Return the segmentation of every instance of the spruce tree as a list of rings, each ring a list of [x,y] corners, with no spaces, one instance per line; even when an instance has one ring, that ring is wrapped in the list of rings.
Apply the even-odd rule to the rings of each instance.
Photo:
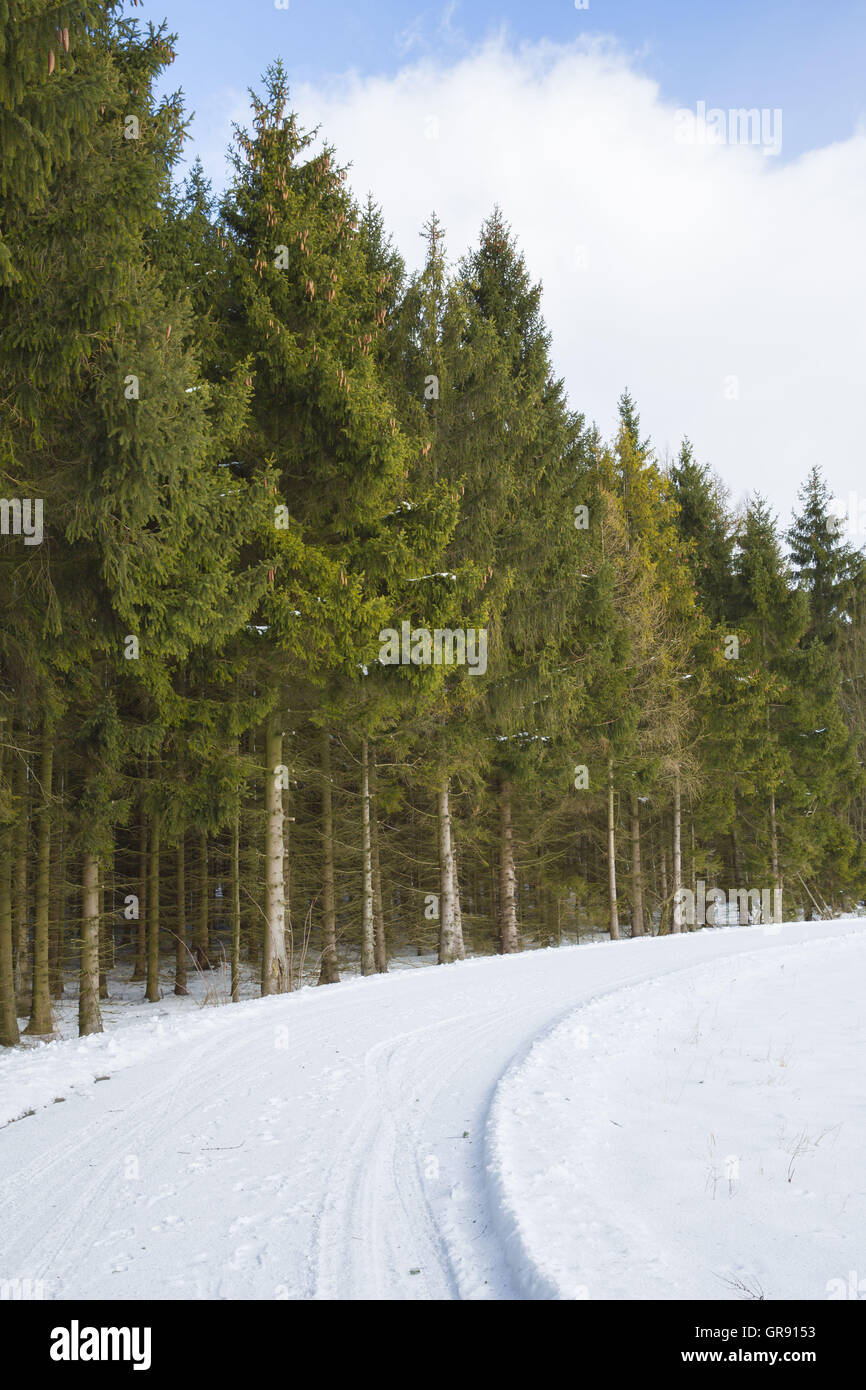
[[[227,342],[237,359],[249,359],[254,389],[250,426],[240,443],[242,477],[269,468],[273,524],[269,536],[255,536],[258,552],[268,565],[271,581],[257,620],[268,636],[259,680],[271,693],[273,710],[267,726],[266,785],[269,808],[267,945],[263,962],[263,988],[267,993],[287,987],[283,960],[282,813],[273,778],[279,778],[288,712],[310,681],[323,683],[339,675],[352,682],[374,657],[394,604],[388,592],[406,577],[406,562],[419,548],[423,519],[404,506],[413,442],[401,429],[381,354],[374,349],[388,312],[388,273],[376,269],[369,232],[359,230],[360,215],[330,145],[311,153],[313,138],[289,110],[285,71],[278,63],[267,71],[264,97],[253,96],[254,134],[237,129],[233,158],[235,178],[222,206],[227,254],[222,300]]]

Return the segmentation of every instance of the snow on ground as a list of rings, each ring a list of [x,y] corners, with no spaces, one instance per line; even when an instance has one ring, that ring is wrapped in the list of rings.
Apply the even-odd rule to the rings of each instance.
[[[156,1012],[162,1020],[174,1020],[202,1008],[219,1007],[231,1003],[231,974],[224,943],[219,941],[213,969],[188,968],[187,995],[179,996],[174,993],[175,968],[163,959],[159,980],[160,996],[157,1006],[145,1000],[145,981],[131,979],[135,957],[129,948],[118,951],[116,964],[108,973],[108,999],[101,1001],[100,1008],[105,1030],[114,1032],[135,1023],[152,1020]],[[56,1039],[75,1039],[78,1035],[78,971],[74,968],[67,971],[62,997],[51,999]],[[261,966],[242,959],[239,974],[240,1001],[258,999],[260,995]],[[393,973],[430,966],[437,962],[436,952],[422,953],[407,951],[391,959],[389,970]],[[321,957],[306,959],[302,972],[296,968],[296,989],[316,986]],[[360,952],[343,951],[340,964],[343,980],[361,975]],[[42,1041],[22,1036],[28,1020],[26,1015],[19,1018],[23,1048],[43,1047]]]
[[[143,981],[130,979],[133,966],[132,952],[125,952],[108,975],[109,998],[99,1003],[105,1034],[78,1039],[78,974],[69,973],[61,998],[51,1000],[56,1039],[70,1044],[62,1050],[26,1035],[27,1016],[20,1017],[21,1047],[11,1051],[0,1049],[0,1127],[66,1096],[62,1092],[106,1078],[106,1073],[118,1071],[191,1035],[187,1026],[204,1010],[207,1015],[231,1004],[231,972],[224,959],[211,970],[189,969],[187,996],[174,995],[174,970],[165,971],[160,978],[160,999],[156,1004],[145,1001]],[[260,967],[241,962],[239,985],[240,1003],[260,999]],[[409,954],[393,959],[389,967],[393,974],[435,965],[436,953]],[[360,975],[360,962],[349,958],[340,963],[344,981]],[[319,963],[304,972],[303,989],[315,989]],[[208,1022],[196,1022],[192,1028],[209,1029]]]
[[[825,1282],[863,1264],[864,1192],[853,1154],[863,1152],[864,1110],[853,1084],[866,947],[866,921],[854,920],[715,930],[681,936],[570,947],[416,970],[217,1009],[165,1002],[137,1010],[133,1021],[94,1038],[62,1041],[0,1056],[0,1280],[41,1281],[47,1298],[412,1298],[739,1297],[730,1280],[759,1281],[766,1297],[826,1297]]]
[[[504,1241],[526,1296],[547,1298],[652,1299],[750,1297],[820,1299],[864,1264],[866,1237],[866,1102],[863,1091],[863,1058],[866,1053],[866,933],[786,946],[767,955],[718,960],[597,998],[546,1034],[500,1081],[491,1110],[488,1143]]]

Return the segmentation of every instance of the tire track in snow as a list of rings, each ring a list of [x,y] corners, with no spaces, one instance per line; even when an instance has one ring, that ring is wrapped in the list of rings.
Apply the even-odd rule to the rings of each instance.
[[[0,1142],[6,1176],[0,1193],[0,1277],[42,1277],[54,1297],[484,1299],[519,1298],[503,1247],[497,1195],[486,1172],[485,1125],[497,1084],[510,1065],[575,1007],[597,995],[725,956],[864,929],[863,922],[799,924],[767,938],[759,928],[708,931],[679,937],[541,951],[365,980],[225,1009],[196,1037],[195,1018],[184,1020],[185,1036],[117,1073],[111,1080],[5,1129]],[[140,1180],[124,1180],[123,1158],[139,1153]]]

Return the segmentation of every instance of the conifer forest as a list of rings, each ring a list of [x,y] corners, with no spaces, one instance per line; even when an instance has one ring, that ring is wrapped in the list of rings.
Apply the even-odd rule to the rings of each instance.
[[[246,119],[235,123],[222,186],[188,150],[193,117],[170,72],[184,35],[117,0],[0,0],[0,1043],[10,1060],[147,1023],[167,1006],[222,1019],[237,1043],[266,1016],[257,996],[299,996],[267,1023],[299,1030],[324,997],[360,1001],[373,976],[429,975],[436,1001],[417,1023],[454,1011],[484,958],[522,956],[530,1005],[532,971],[588,968],[609,942],[643,937],[641,969],[668,969],[673,937],[744,941],[740,929],[809,932],[862,914],[866,886],[866,551],[838,513],[831,459],[804,469],[793,513],[781,515],[756,474],[750,493],[736,497],[714,464],[714,439],[680,436],[675,449],[649,436],[647,403],[623,368],[613,432],[595,423],[600,404],[559,374],[547,296],[505,199],[489,205],[471,244],[456,244],[433,184],[414,266],[390,229],[386,211],[295,94],[288,61],[275,55],[248,91]],[[337,1217],[324,1205],[318,1293],[269,1271],[267,1297],[336,1297]],[[384,1254],[356,1276],[365,1297],[396,1297]],[[403,1282],[449,1298],[407,1243]],[[232,1282],[177,1292],[178,1297],[251,1297]],[[588,1293],[534,1291],[527,1297],[598,1297],[589,1274]],[[719,1193],[736,1191],[722,1153]],[[381,1063],[370,1033],[368,1082]]]
[[[676,893],[695,884],[782,890],[787,916],[848,911],[866,891],[863,755],[866,738],[866,576],[862,553],[841,536],[819,468],[804,477],[798,514],[780,523],[758,492],[735,514],[698,440],[662,462],[642,432],[638,403],[623,389],[616,437],[602,439],[553,373],[542,294],[499,207],[452,267],[435,212],[424,227],[424,269],[408,276],[373,197],[357,202],[336,149],[312,146],[279,61],[269,69],[232,146],[230,188],[217,203],[199,164],[175,182],[186,122],[180,101],[154,100],[154,82],[174,56],[166,30],[119,18],[112,4],[85,4],[56,39],[51,5],[8,4],[3,20],[6,73],[16,79],[4,102],[0,328],[2,387],[2,877],[0,881],[0,1038],[51,1035],[53,1002],[77,973],[81,1032],[98,1031],[108,971],[122,960],[150,1002],[225,960],[233,999],[248,967],[266,994],[337,981],[345,967],[384,972],[394,952],[436,953],[438,960],[554,944],[600,928],[612,937],[677,932]]]

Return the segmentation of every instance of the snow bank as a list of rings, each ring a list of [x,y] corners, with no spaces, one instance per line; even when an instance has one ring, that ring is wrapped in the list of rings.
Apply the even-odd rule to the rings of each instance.
[[[550,1299],[827,1298],[866,1276],[866,1185],[863,1178],[866,1126],[862,1079],[866,1034],[866,940],[861,932],[703,963],[641,984],[607,991],[574,1012],[536,1041],[503,1075],[491,1101],[486,1134],[486,1158],[498,1230],[514,1281],[524,1297]]]
[[[167,1007],[161,1004],[141,1006],[112,1031],[81,1038],[63,1038],[0,1051],[0,1127],[27,1116],[111,1076],[150,1059],[180,1043],[204,1040],[216,1031],[238,1026],[239,1016],[265,1001],[252,1001],[232,1006],[231,1011],[197,1007],[190,1001],[183,1001],[184,1008]]]

